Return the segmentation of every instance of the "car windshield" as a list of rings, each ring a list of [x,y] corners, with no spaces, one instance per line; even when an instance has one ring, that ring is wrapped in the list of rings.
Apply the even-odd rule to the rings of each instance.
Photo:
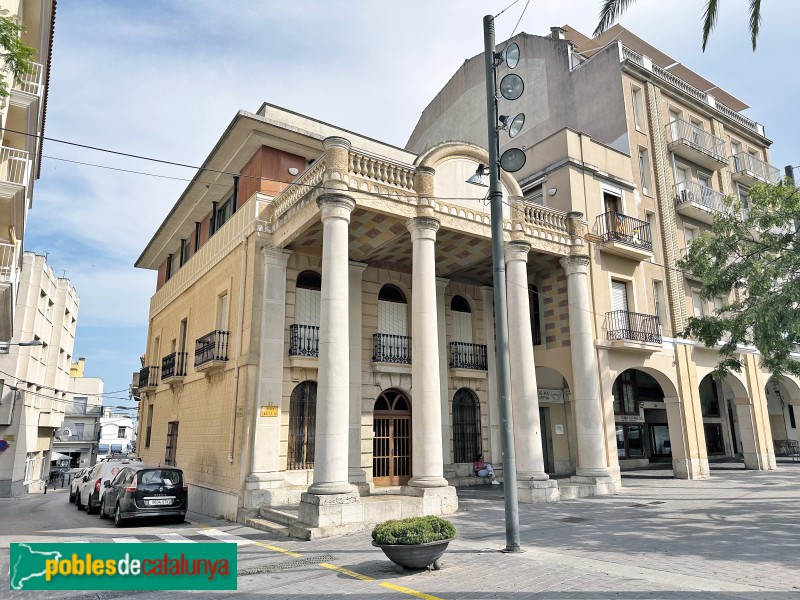
[[[140,483],[147,485],[166,485],[170,486],[179,485],[181,482],[181,472],[173,469],[155,469],[153,470],[140,471],[139,478]]]

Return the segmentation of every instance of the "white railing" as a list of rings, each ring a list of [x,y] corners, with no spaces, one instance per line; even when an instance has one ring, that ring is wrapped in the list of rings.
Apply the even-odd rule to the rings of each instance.
[[[28,177],[29,155],[27,151],[20,150],[6,147],[0,147],[0,180],[21,185],[26,185]]]
[[[527,204],[523,204],[524,219],[526,223],[561,232],[567,232],[567,220],[566,213],[550,208],[542,206]]]
[[[726,162],[725,141],[702,129],[697,125],[680,119],[676,119],[668,124],[667,127],[670,133],[670,141],[675,142],[681,141],[694,148],[698,149],[706,154],[710,155],[722,163]]]
[[[726,213],[730,212],[730,207],[725,203],[723,194],[713,189],[692,181],[679,182],[675,186],[675,197],[676,207],[687,202],[701,205],[711,211],[715,212]]]
[[[388,185],[401,188],[410,191],[414,191],[414,169],[405,165],[390,162],[385,159],[370,155],[360,150],[349,152],[349,172],[356,176],[369,179]]]
[[[17,246],[14,244],[4,243],[0,243],[0,282],[14,282],[16,279],[17,263]]]
[[[780,171],[771,165],[745,152],[742,152],[731,156],[731,166],[733,173],[747,172],[759,179],[771,184],[776,184],[780,182]]]
[[[275,197],[274,202],[269,205],[267,210],[272,210],[271,223],[275,222],[298,202],[323,181],[325,169],[325,162],[322,155],[310,167],[285,189]],[[263,213],[259,218],[266,221],[270,221],[267,214]]]
[[[13,88],[23,92],[39,96],[42,89],[42,83],[43,65],[36,63],[31,63],[32,69],[31,73],[22,73],[14,82]]]
[[[653,64],[651,60],[637,53],[620,42],[620,61],[629,61],[645,68],[661,79],[679,90],[713,108],[732,121],[763,136],[765,131],[761,125],[737,112],[716,100],[709,94],[693,86],[660,66]]]

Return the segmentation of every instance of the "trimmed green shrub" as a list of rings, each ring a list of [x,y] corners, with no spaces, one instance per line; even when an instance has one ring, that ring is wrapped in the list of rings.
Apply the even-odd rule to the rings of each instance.
[[[372,538],[378,545],[412,545],[450,539],[456,535],[456,530],[452,523],[442,518],[435,516],[428,516],[424,517],[414,517],[396,520],[389,520],[375,526],[372,532]]]

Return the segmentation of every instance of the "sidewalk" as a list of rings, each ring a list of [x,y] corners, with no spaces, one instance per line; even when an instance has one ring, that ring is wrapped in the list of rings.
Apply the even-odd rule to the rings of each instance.
[[[332,589],[315,579],[296,580],[275,597],[323,597],[323,589],[333,597],[346,594],[383,596],[389,592],[381,583],[407,588],[420,597],[461,598],[620,599],[800,599],[800,463],[780,462],[778,472],[746,472],[740,464],[713,464],[711,479],[703,481],[674,480],[666,469],[641,470],[624,475],[624,491],[617,496],[564,502],[551,505],[520,505],[520,529],[524,553],[510,555],[499,552],[505,545],[503,487],[482,486],[459,489],[462,509],[453,519],[459,534],[444,556],[442,571],[395,573],[392,564],[376,549],[371,547],[369,532],[308,542],[286,540],[275,544],[308,557],[319,554],[334,555],[333,565],[377,581],[367,582],[339,572],[341,584]],[[264,575],[240,576],[239,590],[245,592],[263,589]]]

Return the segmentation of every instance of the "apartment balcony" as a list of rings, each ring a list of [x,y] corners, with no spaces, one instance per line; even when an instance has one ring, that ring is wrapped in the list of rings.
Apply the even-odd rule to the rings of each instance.
[[[693,124],[683,120],[674,120],[667,125],[668,148],[677,155],[687,159],[696,164],[711,170],[716,170],[727,165],[728,161],[725,148],[725,141]]]
[[[63,412],[39,412],[38,427],[54,428],[58,428],[62,426],[65,416]]]
[[[139,373],[139,383],[138,387],[140,392],[145,391],[152,391],[157,388],[159,381],[159,367],[155,366],[144,366]]]
[[[13,334],[13,328],[16,294],[18,279],[18,248],[16,244],[0,243],[0,340],[6,341],[10,340]]]
[[[41,97],[43,89],[43,65],[39,63],[31,63],[32,69],[31,73],[24,73],[14,80],[11,90],[12,96],[17,92],[21,92],[30,96]]]
[[[292,324],[289,329],[290,333],[289,356],[319,358],[319,326],[296,324]]]
[[[597,217],[596,230],[600,238],[600,248],[605,251],[637,260],[649,260],[652,256],[652,240],[650,227],[647,222],[613,211],[609,211]]]
[[[402,365],[411,365],[411,337],[389,334],[377,333],[373,335],[373,354],[372,361],[375,363],[386,363]]]
[[[162,358],[161,375],[161,382],[173,384],[181,382],[186,375],[186,370],[188,359],[188,352],[174,352]]]
[[[778,169],[756,157],[744,152],[731,156],[730,160],[731,176],[733,180],[748,186],[759,184],[776,184],[780,182],[780,172]]]
[[[461,342],[450,342],[450,357],[449,366],[451,369],[461,371],[458,375],[475,378],[485,378],[488,367],[487,356],[487,349],[486,345]]]
[[[661,328],[658,316],[636,313],[623,310],[617,310],[606,313],[606,323],[607,339],[610,343],[610,347],[623,350],[651,352],[661,348],[662,343]]]
[[[677,183],[674,187],[676,211],[684,216],[692,218],[707,224],[713,224],[714,219],[717,214],[730,213],[730,207],[725,203],[723,194],[696,182],[686,181]]]
[[[78,433],[66,436],[58,437],[58,435],[54,441],[54,445],[67,443],[84,442],[97,443],[99,439],[99,432],[85,432],[78,434]]]
[[[98,417],[102,416],[102,406],[96,405],[77,405],[71,402],[68,402],[65,411],[66,417]]]
[[[196,340],[195,359],[194,365],[196,370],[206,373],[217,371],[223,369],[228,360],[228,349],[230,332],[218,330],[215,330],[201,337]]]

